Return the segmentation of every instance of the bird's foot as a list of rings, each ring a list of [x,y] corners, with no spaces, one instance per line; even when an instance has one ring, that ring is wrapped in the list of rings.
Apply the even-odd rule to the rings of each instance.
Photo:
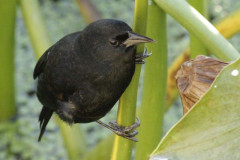
[[[107,128],[114,132],[116,134],[120,136],[136,142],[139,140],[133,136],[138,135],[138,131],[135,129],[140,126],[140,122],[139,118],[137,118],[137,122],[134,124],[130,126],[124,127],[125,126],[120,126],[116,121],[112,122],[109,122],[109,125],[105,124],[99,120],[97,122]]]
[[[135,63],[138,64],[144,64],[145,63],[144,59],[148,57],[153,53],[151,51],[149,54],[147,48],[145,48],[143,53],[141,54],[137,54],[135,57]]]
[[[125,126],[120,126],[116,121],[112,122],[109,122],[109,124],[114,130],[112,131],[118,135],[123,137],[137,142],[138,141],[134,136],[138,134],[138,131],[135,129],[140,126],[140,122],[139,118],[137,118],[137,122],[130,126],[124,127]]]

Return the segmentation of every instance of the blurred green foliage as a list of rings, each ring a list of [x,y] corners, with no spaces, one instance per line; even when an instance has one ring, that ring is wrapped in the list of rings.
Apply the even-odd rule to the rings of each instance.
[[[16,100],[18,109],[18,114],[17,121],[12,125],[8,124],[11,122],[0,123],[0,160],[12,160],[16,159],[29,160],[66,160],[67,156],[58,127],[51,120],[47,128],[47,131],[41,143],[36,142],[39,132],[38,116],[41,109],[41,105],[38,101],[34,93],[35,87],[36,84],[32,78],[32,73],[36,62],[27,32],[25,27],[20,9],[17,10],[16,29],[15,65]],[[86,25],[78,10],[74,0],[59,0],[58,2],[54,2],[47,0],[42,0],[41,5],[42,12],[45,18],[46,23],[49,35],[52,41],[55,42],[65,35],[82,29]],[[113,18],[125,21],[131,26],[133,19],[134,0],[93,0],[93,1],[102,14],[103,18]],[[177,23],[170,17],[168,15],[168,36],[169,64],[182,51],[189,45],[189,39],[187,31]],[[225,16],[231,11],[239,7],[240,7],[240,1],[232,0],[211,0],[209,6],[210,18],[215,21]],[[89,144],[89,148],[93,147],[100,139],[111,133],[111,132],[94,123],[81,125],[86,133],[87,139]],[[165,118],[164,130],[165,132],[181,117],[181,112],[180,101],[178,100],[170,110],[166,113]],[[116,113],[117,107],[113,107],[115,108],[102,120],[107,122],[116,119]],[[240,35],[234,37],[229,41],[239,50]],[[140,93],[141,89],[142,81],[140,81]]]

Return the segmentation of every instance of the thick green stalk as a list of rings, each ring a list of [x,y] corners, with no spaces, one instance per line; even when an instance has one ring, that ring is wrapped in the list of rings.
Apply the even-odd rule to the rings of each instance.
[[[118,112],[117,123],[123,126],[127,126],[131,125],[135,122],[136,110],[137,92],[140,73],[141,67],[141,65],[137,65],[135,71],[135,73],[131,82],[129,86],[124,93],[120,99],[119,104]],[[138,33],[144,35],[145,35],[146,30],[146,26],[148,1],[146,0],[136,0],[135,3],[135,10],[134,17],[133,30]],[[113,150],[112,156],[111,160],[128,160],[131,158],[132,150],[134,142],[131,141],[127,139],[117,136],[115,136]],[[140,45],[137,49],[137,53],[139,53],[143,52],[144,47]]]
[[[190,33],[190,45],[191,59],[193,59],[197,56],[201,54],[202,55],[207,55],[207,52],[205,47],[201,41],[194,35]],[[208,0],[190,0],[188,1],[190,5],[191,5],[200,13],[206,18],[208,17]]]
[[[239,54],[237,50],[218,32],[215,27],[211,24],[192,7],[185,1],[183,0],[155,0],[155,1],[158,5],[160,7],[166,12],[172,16],[180,23],[200,40],[210,51],[214,53],[214,55],[220,59],[228,61],[230,60],[234,60],[239,57]]]
[[[20,0],[20,2],[24,19],[28,30],[28,32],[36,55],[38,59],[43,53],[50,45],[50,40],[48,36],[40,10],[39,6],[38,1],[34,0]],[[60,127],[61,132],[63,136],[64,142],[68,152],[69,159],[75,160],[76,159],[81,159],[80,155],[81,156],[85,153],[86,149],[86,144],[84,139],[82,135],[81,129],[77,126],[72,127],[72,128],[64,124],[61,123],[65,123],[59,120],[57,121],[56,121]]]
[[[147,28],[147,36],[157,41],[156,43],[146,44],[148,50],[152,51],[152,55],[146,60],[147,62],[145,65],[144,79],[143,88],[142,103],[139,114],[139,118],[141,119],[141,125],[139,129],[139,141],[136,145],[136,160],[144,160],[148,159],[149,154],[155,149],[161,139],[162,135],[163,125],[163,120],[166,98],[167,71],[167,42],[166,19],[166,15],[164,11],[160,9],[154,2],[150,0],[149,2]]]
[[[14,33],[15,29],[16,7],[16,0],[11,0],[7,1],[3,0],[0,0],[0,24],[1,22],[0,29],[0,121],[9,119],[9,118],[13,117],[16,113],[15,99],[14,80]]]

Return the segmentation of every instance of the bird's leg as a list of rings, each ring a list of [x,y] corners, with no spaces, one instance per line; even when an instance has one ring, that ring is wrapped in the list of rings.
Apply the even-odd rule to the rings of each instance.
[[[148,51],[146,47],[144,51],[142,54],[137,54],[135,57],[135,63],[138,64],[144,64],[145,63],[144,59],[150,56],[152,53],[148,53]]]
[[[115,122],[117,121],[111,122],[109,122],[109,125],[106,124],[99,120],[96,121],[96,122],[105,127],[109,129],[115,133],[116,134],[123,137],[131,140],[137,142],[138,140],[134,136],[138,134],[138,131],[135,129],[140,126],[140,121],[137,117],[137,122],[134,124],[130,126],[124,127],[125,126],[120,126],[120,125]]]

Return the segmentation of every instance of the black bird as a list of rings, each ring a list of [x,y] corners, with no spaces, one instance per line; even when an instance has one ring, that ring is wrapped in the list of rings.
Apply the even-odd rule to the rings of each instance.
[[[66,36],[61,39],[48,49],[41,57],[37,63],[34,70],[33,77],[35,80],[38,76],[37,91],[37,96],[43,107],[39,117],[40,127],[41,130],[38,141],[40,141],[49,120],[54,112],[64,121],[70,124],[77,123],[85,123],[95,121],[111,130],[120,136],[136,141],[134,137],[137,133],[136,129],[133,133],[132,130],[139,126],[139,121],[135,124],[129,127],[122,127],[115,123],[104,124],[99,119],[106,115],[118,100],[129,84],[135,71],[135,63],[144,63],[143,59],[151,55],[146,52],[136,56],[136,45],[140,43],[153,42],[153,40],[135,33],[132,30],[127,24],[121,21],[109,19],[103,19],[94,22],[89,25],[82,31],[73,33]]]

